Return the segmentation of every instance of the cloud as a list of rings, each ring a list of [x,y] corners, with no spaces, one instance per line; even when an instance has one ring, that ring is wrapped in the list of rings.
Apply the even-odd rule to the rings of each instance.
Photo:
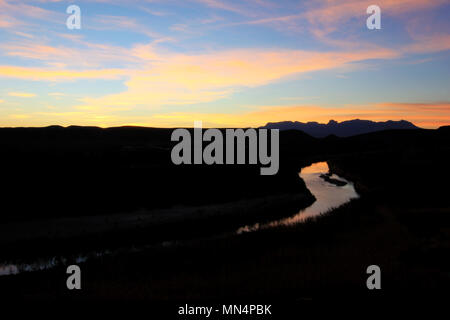
[[[417,40],[413,43],[407,45],[402,48],[402,52],[406,54],[411,53],[418,54],[425,53],[438,52],[443,51],[450,50],[450,34],[436,34],[432,35],[423,37],[417,37]]]
[[[36,96],[36,94],[23,92],[9,92],[8,94],[9,96],[25,98],[31,98]]]
[[[195,1],[203,4],[209,7],[222,10],[233,12],[242,15],[251,15],[251,13],[240,6],[231,3],[227,1],[213,0],[193,0]]]
[[[125,30],[129,32],[141,33],[146,35],[152,38],[159,38],[163,37],[160,34],[149,29],[147,25],[139,23],[137,20],[132,18],[128,16],[100,15],[96,15],[92,21],[88,21],[88,28],[95,30]]]
[[[2,14],[0,14],[0,28],[7,29],[13,29],[17,28],[20,24],[20,22],[16,19],[12,17]]]
[[[32,23],[29,19],[37,20],[41,20],[50,21],[55,23],[59,23],[64,20],[65,14],[60,12],[56,12],[39,7],[24,3],[19,1],[15,1],[13,5],[10,1],[0,0],[0,7],[1,17],[0,21],[5,21],[8,23],[4,24],[0,23],[0,27],[7,28],[15,28],[22,25],[31,25]]]
[[[422,128],[435,128],[445,125],[450,125],[450,101],[430,103],[411,103],[389,102],[373,104],[326,107],[315,105],[269,106],[255,106],[249,107],[250,111],[229,113],[223,112],[210,113],[206,112],[169,112],[146,115],[119,114],[99,112],[93,110],[37,112],[3,114],[0,121],[1,126],[18,124],[14,121],[18,119],[26,119],[27,125],[48,125],[55,124],[64,125],[79,124],[106,127],[124,125],[132,125],[166,127],[192,127],[195,120],[202,120],[204,127],[258,127],[269,122],[295,120],[304,122],[315,121],[326,123],[332,119],[339,121],[359,118],[376,121],[397,120],[408,120]]]
[[[349,63],[371,59],[389,59],[397,57],[397,53],[386,49],[355,52],[314,52],[298,50],[262,50],[252,49],[233,50],[194,55],[180,54],[159,54],[150,47],[144,46],[135,48],[134,54],[151,62],[140,70],[136,70],[126,83],[127,91],[98,98],[87,98],[83,99],[84,104],[77,107],[86,110],[119,108],[137,106],[142,106],[152,109],[165,105],[189,104],[214,101],[225,97],[236,91],[246,87],[254,87],[268,84],[296,74],[341,67]]]
[[[348,106],[326,107],[315,105],[269,106],[256,106],[252,107],[253,111],[241,113],[209,113],[187,112],[177,112],[161,114],[156,114],[146,122],[140,122],[141,125],[150,125],[160,124],[163,126],[175,127],[180,126],[191,126],[195,120],[202,120],[204,127],[244,127],[249,126],[258,127],[269,122],[276,122],[289,120],[306,122],[310,121],[314,121],[326,123],[332,119],[339,121],[359,118],[376,121],[399,120],[407,120],[412,122],[420,127],[427,128],[435,128],[445,125],[450,125],[450,102],[422,103],[405,103],[388,102],[384,103],[372,104],[354,106]]]
[[[356,46],[360,43],[365,44],[363,38],[356,41],[353,39],[344,40],[351,33],[357,33],[356,30],[363,30],[367,16],[366,9],[371,3],[363,2],[359,0],[312,0],[305,3],[303,7],[297,6],[291,7],[290,14],[281,14],[272,9],[259,14],[257,18],[224,24],[224,26],[253,25],[262,25],[273,28],[280,32],[307,32],[312,35],[317,39],[330,45],[341,47]],[[426,17],[426,23],[421,25],[422,28],[433,19],[427,16],[425,11],[431,9],[447,4],[448,0],[437,0],[433,1],[425,0],[379,0],[375,3],[381,8],[382,15],[399,18],[408,24],[412,14],[418,13],[420,17]],[[348,28],[349,23],[357,27]],[[333,38],[329,35],[333,33]]]
[[[77,109],[84,110],[132,109],[139,106],[151,109],[156,109],[164,105],[183,105],[209,102],[224,98],[244,88],[262,86],[299,74],[321,70],[339,68],[357,62],[373,59],[394,59],[399,57],[405,52],[373,47],[373,50],[321,52],[315,51],[292,50],[242,49],[191,55],[178,53],[174,54],[158,51],[152,43],[147,45],[139,45],[127,51],[126,55],[130,61],[138,61],[139,69],[92,69],[70,70],[63,68],[35,68],[0,66],[0,76],[43,81],[66,81],[84,79],[110,80],[125,79],[126,91],[97,98],[84,97]],[[29,53],[44,58],[44,52],[58,56],[63,56],[65,51],[59,48],[39,47],[33,52],[30,47]],[[437,40],[441,48],[444,42]],[[405,51],[410,51],[414,48],[405,48]],[[437,48],[429,46],[429,50]]]
[[[139,60],[130,56],[129,49],[117,46],[86,42],[80,37],[65,35],[61,36],[71,41],[73,46],[52,46],[47,44],[39,39],[31,41],[25,41],[10,43],[4,43],[0,44],[0,48],[3,55],[15,57],[19,57],[23,59],[40,61],[52,65],[63,65],[70,64],[72,68],[77,67],[99,67],[112,64],[121,66],[125,66],[133,64],[137,64]]]
[[[31,39],[35,37],[34,36],[30,34],[18,31],[17,31],[13,33],[19,36]]]
[[[17,126],[19,122],[21,126],[45,126],[57,124],[63,126],[67,126],[75,124],[83,124],[103,127],[123,125],[123,119],[114,115],[110,115],[91,113],[73,111],[59,112],[28,112],[18,113],[17,111],[13,113],[1,113],[0,122],[0,126]]]
[[[258,123],[264,120],[292,118],[318,120],[333,116],[338,120],[353,116],[378,118],[409,116],[426,125],[448,121],[447,112],[438,104],[426,105],[391,104],[325,108],[319,106],[261,107],[252,112],[231,114],[225,112],[214,114],[164,113],[168,107],[210,102],[229,97],[234,93],[250,88],[293,79],[305,73],[340,68],[360,67],[364,61],[375,59],[384,60],[400,59],[412,54],[426,54],[450,49],[450,36],[444,32],[446,24],[431,23],[426,11],[445,4],[447,0],[378,0],[383,14],[397,19],[394,36],[402,35],[401,41],[383,40],[383,45],[370,44],[359,30],[365,31],[365,24],[367,3],[355,0],[315,0],[281,5],[277,1],[258,0],[240,1],[190,0],[187,5],[198,4],[203,8],[191,8],[195,14],[201,13],[201,18],[184,17],[176,22],[166,21],[173,30],[190,31],[192,26],[198,26],[214,32],[219,28],[235,25],[269,26],[280,32],[308,32],[322,43],[314,47],[315,42],[307,41],[309,50],[284,49],[278,46],[271,33],[260,48],[245,48],[239,41],[241,48],[233,48],[234,43],[225,35],[225,41],[217,40],[221,49],[204,49],[214,44],[202,42],[191,34],[185,36],[194,42],[179,42],[164,49],[161,43],[174,40],[150,31],[136,16],[98,15],[94,12],[86,17],[90,23],[83,23],[84,32],[78,34],[52,33],[52,37],[31,27],[42,21],[56,22],[63,28],[67,16],[64,11],[58,13],[18,1],[16,6],[12,1],[0,0],[0,28],[5,28],[9,35],[0,45],[2,61],[13,61],[14,65],[0,65],[0,78],[50,82],[61,82],[86,80],[122,80],[125,88],[122,92],[114,91],[106,95],[78,99],[75,106],[66,106],[74,113],[60,112],[35,114],[28,118],[43,121],[76,121],[83,123],[121,124],[121,122],[169,125],[189,122],[196,116],[202,116],[213,124],[230,125]],[[120,37],[114,37],[115,46],[104,42],[94,43],[88,41],[93,30],[120,30],[144,34],[157,40],[150,43],[130,45]],[[141,110],[161,113],[153,116],[131,117],[131,112],[118,114],[120,110]],[[98,2],[126,6],[117,0],[95,0]],[[148,14],[159,15],[160,11],[153,11],[154,0],[146,0],[153,5]],[[131,1],[125,5],[141,7],[143,2]],[[174,0],[170,5],[186,6],[184,1]],[[61,1],[57,0],[34,0],[43,4]],[[283,100],[300,103],[296,97],[288,97]],[[406,36],[396,27],[406,25]],[[288,48],[298,48],[296,44],[287,44]],[[62,94],[55,92],[48,95],[58,97]],[[262,29],[260,34],[263,39],[266,30]],[[176,18],[178,14],[174,13],[169,18]],[[204,7],[213,9],[206,12]]]
[[[12,66],[0,66],[0,77],[9,78],[38,81],[70,81],[82,79],[93,79],[114,80],[121,79],[133,73],[128,70],[124,69],[110,69],[88,70],[84,70],[78,71],[74,70],[60,69],[35,68]]]
[[[169,15],[169,13],[168,12],[158,11],[153,10],[145,7],[140,7],[140,11],[141,10],[155,16],[159,16],[160,17]]]
[[[370,3],[362,2],[359,0],[317,0],[312,2],[315,5],[305,13],[305,16],[312,25],[321,27],[324,32],[330,32],[336,30],[337,28],[351,19],[357,17],[363,18],[365,22],[367,15],[366,10]],[[426,0],[378,0],[376,3],[381,9],[382,14],[386,14],[393,16],[403,15],[408,13],[421,11],[427,9],[436,7],[446,3],[446,0],[436,0],[432,1]]]
[[[156,44],[137,45],[130,49],[90,43],[77,36],[71,39],[89,49],[81,54],[81,49],[72,49],[28,42],[16,45],[10,44],[0,45],[7,55],[13,55],[45,62],[49,67],[36,67],[0,66],[0,77],[15,78],[38,81],[69,81],[83,79],[111,80],[126,79],[127,91],[98,98],[85,98],[79,108],[86,109],[145,106],[149,108],[157,108],[164,105],[190,104],[218,100],[246,87],[254,87],[268,84],[298,74],[315,71],[342,67],[350,63],[372,59],[394,59],[400,54],[390,49],[374,48],[370,50],[325,52],[298,50],[268,49],[238,49],[195,54],[172,53],[156,48]],[[117,68],[113,69],[97,67],[96,62],[110,63],[122,58],[128,62],[128,68]],[[70,66],[77,66],[77,60],[72,57],[83,57],[83,61],[93,62],[85,66],[80,62],[78,68],[66,69],[64,62],[70,61]]]

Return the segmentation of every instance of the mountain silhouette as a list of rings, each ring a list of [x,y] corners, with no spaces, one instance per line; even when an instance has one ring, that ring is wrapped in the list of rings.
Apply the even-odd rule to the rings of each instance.
[[[291,121],[275,122],[276,123],[269,122],[262,128],[269,129],[292,130],[300,130],[314,137],[321,138],[333,135],[340,137],[347,137],[356,135],[385,130],[400,129],[420,129],[410,122],[404,120],[396,121],[377,122],[366,120],[355,119],[341,122],[340,123],[334,120],[331,120],[326,124],[315,122],[310,122],[304,123],[296,121],[295,122]]]

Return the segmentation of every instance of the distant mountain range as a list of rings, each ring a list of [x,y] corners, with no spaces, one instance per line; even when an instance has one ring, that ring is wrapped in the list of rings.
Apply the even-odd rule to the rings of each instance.
[[[362,120],[356,119],[340,122],[331,120],[326,124],[315,122],[308,122],[306,123],[289,121],[277,122],[274,123],[270,122],[261,128],[269,129],[292,130],[300,130],[312,136],[320,138],[329,136],[330,135],[334,135],[340,137],[345,137],[367,133],[378,131],[396,129],[420,129],[412,123],[404,120],[396,121],[376,122],[368,120]]]

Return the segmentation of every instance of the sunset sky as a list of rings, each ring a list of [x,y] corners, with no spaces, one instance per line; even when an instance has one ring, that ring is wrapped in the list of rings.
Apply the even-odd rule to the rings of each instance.
[[[331,119],[409,120],[421,127],[432,128],[450,124],[450,0],[312,0],[308,1],[278,0],[95,0],[84,1],[40,0],[21,1],[0,0],[0,126],[94,125],[105,126],[137,125],[162,127],[193,126],[194,120],[201,120],[206,127],[229,127],[258,126],[270,121],[310,121],[327,122]],[[66,7],[76,3],[81,9],[81,30],[68,30]],[[381,8],[381,30],[367,30],[367,7],[373,3]]]

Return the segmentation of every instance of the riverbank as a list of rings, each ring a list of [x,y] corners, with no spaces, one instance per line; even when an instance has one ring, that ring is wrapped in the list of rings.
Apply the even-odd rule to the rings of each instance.
[[[328,159],[332,171],[354,183],[361,197],[339,208],[299,225],[284,226],[231,236],[183,241],[166,246],[156,246],[140,252],[128,251],[121,254],[105,256],[79,263],[82,271],[82,290],[78,292],[68,291],[65,284],[67,277],[65,268],[61,266],[51,270],[0,278],[0,283],[5,299],[42,299],[63,301],[82,300],[143,300],[156,303],[163,301],[170,304],[203,301],[242,303],[245,299],[260,302],[282,301],[294,305],[300,301],[320,300],[324,298],[337,299],[350,305],[365,297],[372,303],[374,297],[395,301],[430,298],[435,296],[448,297],[447,291],[450,286],[450,208],[446,189],[441,182],[447,180],[450,155],[450,136],[444,132],[428,131],[408,132],[385,132],[343,139],[312,141],[309,151],[293,136],[291,141],[284,141],[290,152],[280,158],[292,168],[311,159]],[[368,291],[366,285],[367,267],[374,264],[381,268],[381,291]],[[180,224],[173,232],[209,230],[209,224]],[[101,243],[102,238],[85,240],[96,244]],[[148,241],[149,233],[144,231],[142,240]],[[278,188],[278,184],[273,184],[271,191]],[[272,214],[281,212],[277,206]],[[163,227],[154,231],[164,233]],[[251,185],[259,184],[259,180],[254,180]],[[318,154],[314,158],[305,155]],[[219,222],[215,225],[219,228],[223,225]]]
[[[26,261],[44,255],[67,255],[81,253],[90,250],[103,250],[126,246],[147,244],[220,234],[222,232],[230,232],[247,223],[264,222],[295,214],[315,201],[314,197],[309,191],[304,193],[290,193],[204,206],[175,207],[171,209],[163,209],[110,215],[70,217],[65,218],[6,223],[0,225],[0,248],[3,260],[11,260]]]
[[[428,298],[441,294],[450,284],[450,275],[447,271],[450,245],[448,226],[449,209],[410,210],[381,200],[377,194],[369,193],[338,208],[295,225],[280,225],[276,227],[233,236],[185,241],[166,247],[153,247],[141,252],[125,252],[117,255],[105,256],[79,263],[82,271],[82,290],[78,292],[68,291],[65,286],[66,270],[60,266],[50,270],[16,275],[11,277],[0,277],[0,286],[10,299],[57,299],[61,301],[124,300],[142,300],[167,303],[201,301],[213,302],[258,300],[270,303],[282,302],[294,305],[302,302],[326,299],[351,301],[365,300],[415,299],[426,291]],[[373,264],[380,266],[382,273],[382,292],[373,292],[366,289],[366,267]]]
[[[378,297],[394,297],[401,291],[404,298],[424,290],[433,294],[440,288],[450,283],[449,278],[433,269],[433,263],[409,259],[422,239],[404,228],[404,224],[392,218],[397,213],[391,208],[377,204],[377,200],[369,197],[354,200],[340,208],[299,225],[285,226],[224,238],[212,239],[208,241],[195,240],[165,248],[155,248],[145,251],[105,257],[80,263],[83,273],[82,292],[70,292],[65,287],[65,269],[61,267],[50,270],[4,278],[0,277],[0,286],[13,297],[27,298],[83,300],[124,299],[174,302],[179,301],[228,301],[235,299],[242,301],[249,298],[270,302],[281,301],[292,303],[329,297],[340,299],[351,297],[355,299],[373,298],[376,293],[369,292],[365,286],[367,266],[375,263],[381,267],[383,292]],[[411,278],[417,279],[416,283],[409,283]]]
[[[320,178],[327,182],[341,187],[346,185],[347,183],[347,182],[333,178],[331,173],[326,173],[328,174],[324,174],[320,175]]]

